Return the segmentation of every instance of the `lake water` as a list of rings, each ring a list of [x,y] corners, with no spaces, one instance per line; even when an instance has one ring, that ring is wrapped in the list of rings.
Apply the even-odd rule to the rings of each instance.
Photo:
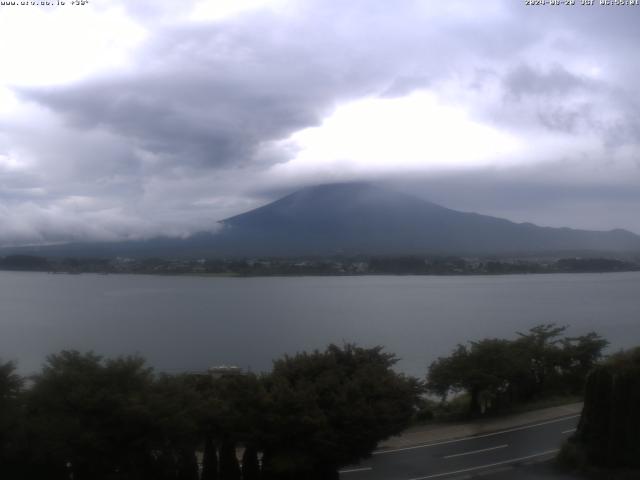
[[[0,358],[18,360],[21,373],[37,371],[47,355],[65,349],[91,350],[106,355],[140,353],[154,366],[163,371],[202,370],[212,365],[233,364],[257,371],[269,369],[272,359],[286,353],[321,348],[332,342],[355,342],[363,346],[382,345],[402,358],[397,368],[413,375],[423,376],[430,361],[449,352],[457,343],[487,337],[510,337],[537,324],[555,322],[571,326],[569,334],[581,334],[593,329],[611,341],[613,349],[640,345],[640,273],[485,276],[396,276],[229,278],[116,275],[55,275],[43,273],[0,272]]]

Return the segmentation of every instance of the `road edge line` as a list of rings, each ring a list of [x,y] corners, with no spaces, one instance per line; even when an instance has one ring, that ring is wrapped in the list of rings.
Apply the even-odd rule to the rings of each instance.
[[[432,443],[421,444],[417,445],[392,449],[380,450],[372,452],[372,455],[380,455],[423,448],[427,448],[442,445],[488,437],[537,427],[560,422],[580,417],[582,414],[573,414],[575,415],[566,416],[534,424],[521,426],[484,434],[476,435]]]
[[[439,473],[426,476],[419,477],[415,477],[408,480],[426,480],[445,476],[450,475],[456,475],[461,473],[465,473],[478,470],[509,464],[542,456],[549,455],[553,453],[557,453],[560,449],[555,449],[526,456],[494,463],[475,467],[472,467],[455,471]]]

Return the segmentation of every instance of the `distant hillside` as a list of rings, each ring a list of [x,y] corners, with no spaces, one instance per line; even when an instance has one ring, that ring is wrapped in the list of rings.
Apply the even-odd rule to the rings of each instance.
[[[392,255],[419,254],[514,255],[577,252],[640,253],[640,237],[626,230],[596,231],[541,227],[528,223],[519,223],[480,214],[455,211],[415,197],[362,183],[344,183],[315,186],[303,189],[262,207],[221,221],[223,229],[217,234],[203,232],[184,239],[159,238],[142,241],[83,243],[24,249],[19,251],[42,255],[111,257],[116,256],[153,257],[288,256],[322,256],[343,254]]]
[[[223,221],[224,229],[215,241],[222,250],[254,254],[292,255],[309,254],[323,255],[341,253],[390,254],[439,253],[472,254],[515,254],[576,251],[640,252],[640,237],[624,230],[604,232],[542,227],[527,223],[521,224],[498,218],[478,214],[455,211],[412,196],[361,183],[323,185],[306,188],[267,205]]]

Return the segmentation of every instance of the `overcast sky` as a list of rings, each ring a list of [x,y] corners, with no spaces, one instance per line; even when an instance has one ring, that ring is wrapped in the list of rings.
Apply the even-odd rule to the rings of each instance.
[[[84,6],[67,1],[65,6],[0,6],[0,244],[51,242],[73,239],[118,239],[165,234],[178,235],[215,228],[216,221],[267,202],[300,187],[317,183],[350,180],[383,181],[449,207],[546,225],[599,229],[624,228],[640,233],[640,86],[640,6],[609,6],[525,6],[524,1],[342,0],[91,0]]]

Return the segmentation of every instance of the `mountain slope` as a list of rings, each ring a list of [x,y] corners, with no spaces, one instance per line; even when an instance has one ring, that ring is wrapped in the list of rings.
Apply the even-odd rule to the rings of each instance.
[[[640,253],[640,236],[624,230],[613,230],[607,232],[541,227],[528,223],[517,223],[494,217],[452,210],[418,198],[363,183],[345,183],[308,187],[262,207],[221,221],[222,230],[215,234],[202,232],[183,239],[163,237],[141,241],[85,243],[19,249],[20,253],[32,253],[47,256],[110,257],[119,256],[150,257],[293,256],[349,254],[389,255],[424,254],[515,255],[520,254],[597,252],[610,253]],[[16,249],[5,250],[1,254],[16,253]]]
[[[241,253],[285,255],[351,253],[386,254],[433,253],[501,254],[564,251],[598,251],[619,252],[640,251],[640,237],[624,230],[604,232],[539,227],[531,224],[519,224],[490,216],[454,211],[412,196],[386,190],[367,184],[332,184],[306,188],[260,208],[222,221],[224,227],[215,242],[222,251],[234,250]]]

